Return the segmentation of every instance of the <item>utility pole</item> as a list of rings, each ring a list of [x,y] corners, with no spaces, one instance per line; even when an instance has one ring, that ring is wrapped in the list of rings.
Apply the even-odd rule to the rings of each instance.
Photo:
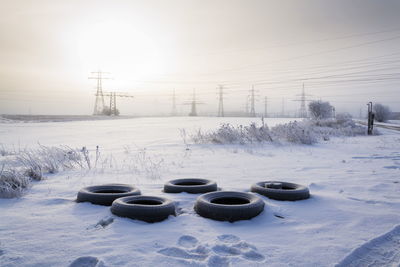
[[[264,101],[264,116],[266,119],[268,115],[267,108],[267,104],[268,100],[267,96],[265,96]]]
[[[224,111],[223,100],[224,96],[223,89],[223,85],[219,85],[218,87],[219,91],[218,93],[219,97],[218,114],[218,117],[224,117]]]
[[[171,116],[176,116],[177,114],[176,104],[176,100],[175,89],[173,89],[172,102],[172,109]]]
[[[285,103],[285,99],[283,96],[282,101],[282,105],[281,109],[282,107],[281,113],[281,117],[285,117],[284,113],[285,115],[285,108],[284,107]]]
[[[99,70],[100,71],[94,72],[90,72],[95,76],[89,77],[87,78],[89,79],[93,79],[97,80],[96,92],[95,96],[96,96],[95,102],[93,115],[101,115],[105,106],[104,97],[102,89],[102,80],[107,79],[111,79],[109,78],[103,77],[103,74],[111,74],[107,72],[103,72]]]
[[[250,99],[250,114],[248,114],[252,117],[255,117],[255,94],[254,85],[252,85],[252,89],[250,91],[251,94]]]
[[[372,135],[373,131],[374,120],[375,114],[373,112],[373,106],[372,102],[368,102],[367,104],[368,108],[368,129],[367,131],[368,135]]]

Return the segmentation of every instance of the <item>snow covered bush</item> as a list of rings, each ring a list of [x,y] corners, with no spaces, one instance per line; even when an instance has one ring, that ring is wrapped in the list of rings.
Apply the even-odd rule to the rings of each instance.
[[[373,111],[375,114],[375,119],[379,122],[385,122],[390,119],[391,115],[391,111],[389,107],[381,104],[379,103],[373,105]]]
[[[191,140],[195,143],[200,144],[210,143],[219,144],[243,144],[267,142],[272,143],[290,143],[311,145],[321,140],[329,140],[331,136],[339,137],[342,136],[353,136],[366,134],[365,126],[357,125],[351,118],[350,114],[338,114],[337,119],[318,119],[312,120],[296,121],[278,125],[269,129],[267,125],[263,122],[260,127],[253,123],[248,126],[239,125],[235,127],[229,124],[222,124],[219,128],[214,131],[206,132],[199,130],[194,134],[190,135]]]
[[[272,133],[276,140],[285,141],[290,143],[303,144],[311,145],[317,142],[317,138],[314,132],[312,127],[305,123],[301,122],[293,121],[295,122],[290,122],[286,124],[277,125],[271,129]]]
[[[12,169],[8,170],[5,169],[4,164],[3,166],[0,170],[0,198],[11,198],[18,197],[22,194],[23,190],[27,188],[29,185],[29,178],[17,171]]]
[[[324,102],[319,100],[317,101],[311,101],[308,106],[310,114],[312,119],[324,119],[331,118],[332,116],[333,106],[331,106],[329,102]]]
[[[259,127],[254,123],[252,123],[248,126],[239,125],[235,127],[228,123],[226,124],[222,124],[216,131],[210,132],[203,132],[199,129],[196,133],[191,135],[191,140],[195,143],[205,143],[228,144],[244,144],[258,142],[272,142],[272,138],[269,130],[266,123]]]

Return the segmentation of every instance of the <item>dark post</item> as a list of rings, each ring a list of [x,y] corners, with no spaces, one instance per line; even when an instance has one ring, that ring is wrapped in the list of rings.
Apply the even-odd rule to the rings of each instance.
[[[372,111],[372,102],[370,102],[367,104],[368,108],[368,135],[372,135],[374,119],[374,115],[375,115]]]

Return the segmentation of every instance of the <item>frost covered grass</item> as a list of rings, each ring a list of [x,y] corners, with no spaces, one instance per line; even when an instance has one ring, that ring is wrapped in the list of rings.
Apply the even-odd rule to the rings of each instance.
[[[0,162],[2,165],[0,180],[0,198],[19,197],[29,185],[31,181],[39,181],[44,180],[47,175],[56,174],[63,171],[74,170],[93,170],[97,172],[104,172],[107,170],[120,170],[142,175],[151,180],[155,180],[160,179],[163,168],[164,160],[150,154],[144,149],[137,149],[137,151],[133,151],[129,148],[125,147],[125,155],[121,165],[119,163],[112,154],[104,155],[101,154],[98,145],[94,151],[90,151],[85,147],[78,149],[71,148],[67,146],[63,146],[57,147],[53,146],[49,147],[41,145],[34,149],[14,150],[10,151],[3,147]]]
[[[90,163],[88,158],[85,158],[85,150],[81,151],[67,147],[51,147],[41,146],[36,149],[27,149],[16,151],[17,150],[9,151],[5,149],[1,155],[6,158],[1,160],[2,165],[0,175],[0,198],[9,198],[21,196],[24,190],[29,187],[29,185],[32,180],[39,181],[44,179],[44,175],[49,174],[54,174],[66,170],[80,168],[90,168]]]
[[[26,189],[29,185],[29,178],[22,174],[22,173],[15,170],[9,169],[6,170],[4,164],[3,166],[0,170],[0,198],[12,198],[21,196],[22,193],[24,189]]]
[[[273,143],[290,143],[311,145],[316,143],[321,140],[328,140],[332,137],[349,136],[366,135],[365,127],[358,125],[352,120],[350,116],[344,114],[340,114],[334,119],[312,120],[296,121],[277,125],[271,128],[262,120],[261,127],[254,122],[247,126],[240,125],[234,126],[228,123],[220,125],[219,128],[213,131],[204,132],[200,129],[193,134],[188,135],[195,144],[204,144],[208,143],[221,144],[245,144],[266,142]],[[182,135],[186,135],[186,131],[182,130]]]
[[[51,147],[41,146],[37,149],[26,150],[16,156],[16,162],[23,167],[27,176],[34,180],[43,180],[43,174],[54,174],[61,171],[79,168],[83,169],[86,168],[91,169],[90,160],[87,149],[85,147],[80,150],[67,147]]]

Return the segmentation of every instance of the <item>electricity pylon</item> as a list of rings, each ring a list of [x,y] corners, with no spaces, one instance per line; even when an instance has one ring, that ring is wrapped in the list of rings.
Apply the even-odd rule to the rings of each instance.
[[[106,92],[102,94],[104,95],[102,96],[108,96],[110,97],[109,112],[110,113],[106,115],[114,116],[118,116],[119,114],[117,107],[117,105],[116,98],[119,97],[130,98],[134,98],[134,96],[125,93],[115,92]]]
[[[197,105],[199,104],[203,104],[205,103],[199,102],[196,98],[196,93],[194,88],[193,90],[193,94],[192,99],[191,101],[187,101],[183,104],[187,105],[191,105],[191,113],[190,111],[189,116],[197,116]]]
[[[248,92],[250,92],[249,98],[250,96],[250,110],[249,115],[250,117],[254,117],[256,116],[255,107],[256,96],[255,93],[256,90],[254,89],[254,85],[252,85],[252,89]]]
[[[172,100],[172,107],[171,116],[176,116],[177,114],[176,102],[176,98],[175,89],[173,89]]]
[[[218,114],[218,117],[224,117],[224,109],[223,100],[224,96],[223,89],[223,85],[219,85],[218,89],[219,89],[218,93],[219,97]]]
[[[296,101],[300,101],[299,117],[302,118],[306,118],[308,117],[307,112],[306,105],[306,101],[311,101],[307,99],[307,96],[311,96],[305,93],[304,84],[303,82],[302,89],[302,93],[299,95],[296,96],[300,96],[300,99],[293,100]]]
[[[111,79],[109,78],[103,77],[103,74],[111,74],[107,72],[103,72],[99,70],[100,71],[94,72],[92,72],[90,73],[96,76],[92,77],[88,77],[88,79],[93,79],[97,80],[96,92],[95,96],[96,96],[95,102],[93,115],[101,115],[103,112],[104,106],[105,108],[104,95],[102,89],[102,80],[107,79]]]

